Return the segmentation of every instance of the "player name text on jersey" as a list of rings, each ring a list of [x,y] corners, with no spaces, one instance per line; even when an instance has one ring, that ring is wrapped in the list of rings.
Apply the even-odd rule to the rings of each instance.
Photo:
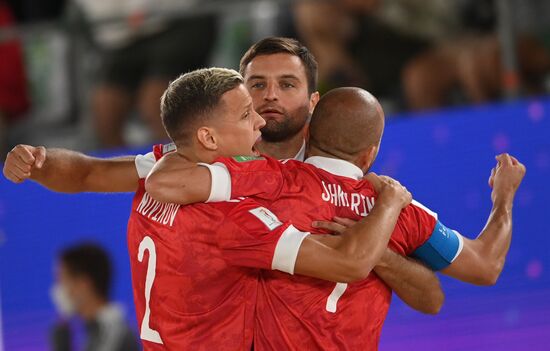
[[[146,191],[139,205],[136,210],[140,214],[149,219],[163,225],[167,225],[172,226],[176,215],[180,205],[176,204],[162,203],[157,201],[150,197]]]
[[[332,203],[334,205],[340,207],[348,207],[358,215],[363,216],[367,216],[374,206],[375,201],[375,197],[368,197],[359,193],[346,193],[339,184],[327,184],[322,180],[323,192],[321,195],[323,201]]]

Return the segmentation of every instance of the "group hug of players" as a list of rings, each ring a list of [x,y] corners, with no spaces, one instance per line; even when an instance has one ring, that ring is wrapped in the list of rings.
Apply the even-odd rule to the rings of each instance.
[[[219,68],[201,69],[184,74],[171,83],[161,99],[161,118],[173,144],[156,146],[150,154],[110,159],[93,158],[68,150],[18,145],[8,154],[3,174],[17,184],[29,178],[52,190],[63,192],[135,192],[127,235],[133,289],[139,332],[145,350],[364,350],[376,350],[393,291],[411,307],[425,313],[438,313],[444,297],[434,270],[471,284],[492,285],[498,280],[511,242],[513,199],[525,173],[525,166],[508,154],[498,155],[489,179],[493,207],[482,233],[472,240],[445,226],[435,213],[413,200],[409,191],[393,179],[368,172],[377,155],[384,128],[384,114],[376,98],[360,88],[337,88],[320,97],[316,91],[317,63],[307,48],[294,39],[271,37],[254,44],[241,59],[240,72]]]

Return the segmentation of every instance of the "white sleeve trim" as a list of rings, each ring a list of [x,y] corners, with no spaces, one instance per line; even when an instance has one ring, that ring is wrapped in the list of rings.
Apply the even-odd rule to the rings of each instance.
[[[451,263],[455,261],[456,259],[460,254],[463,249],[464,245],[464,239],[462,235],[457,231],[455,230],[451,230],[457,235],[459,242],[459,246],[455,255],[451,261]]]
[[[209,197],[206,203],[213,202],[218,202],[229,201],[231,198],[231,176],[226,166],[223,163],[217,162],[211,165],[206,163],[198,163],[199,166],[203,166],[207,168],[210,172],[211,176],[211,188]]]
[[[293,226],[291,224],[283,233],[276,246],[272,263],[272,269],[282,271],[290,274],[294,274],[295,265],[299,249],[303,241],[310,233],[300,231]]]
[[[156,162],[156,160],[155,156],[153,152],[150,152],[144,155],[137,155],[135,158],[135,164],[138,175],[140,179],[146,178],[154,166]]]

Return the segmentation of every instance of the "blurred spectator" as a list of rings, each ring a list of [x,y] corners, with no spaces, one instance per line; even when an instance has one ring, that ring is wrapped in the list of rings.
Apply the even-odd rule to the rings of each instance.
[[[102,146],[117,147],[125,145],[124,128],[126,120],[135,106],[141,117],[147,122],[155,142],[167,139],[160,117],[160,99],[170,80],[187,71],[206,66],[217,36],[217,18],[213,15],[206,15],[182,18],[188,7],[197,2],[192,0],[127,0],[113,1],[75,0],[82,10],[90,25],[93,37],[100,50],[101,66],[98,82],[92,94],[92,105],[95,117],[95,126]]]
[[[322,1],[301,1],[294,4],[296,27],[299,35],[319,60],[319,69],[320,89],[325,91],[338,86],[353,85],[364,87],[377,96],[399,95],[400,87],[400,71],[407,60],[427,47],[429,40],[427,36],[434,32],[439,33],[442,27],[452,26],[452,21],[448,21],[446,0],[428,0],[422,1],[400,0],[387,1],[379,0],[326,0]]]
[[[440,107],[450,102],[454,92],[458,91],[467,101],[475,103],[485,102],[502,96],[505,85],[503,79],[519,79],[523,94],[542,94],[545,90],[545,79],[550,71],[550,56],[548,51],[536,37],[524,31],[520,32],[516,39],[516,54],[518,65],[517,78],[513,76],[504,77],[502,64],[500,43],[494,32],[497,20],[494,0],[464,3],[459,12],[464,28],[462,33],[444,42],[435,43],[433,47],[418,55],[408,63],[403,72],[403,87],[408,106],[412,109],[422,109]],[[523,6],[533,5],[536,1],[521,2]],[[515,29],[524,29],[517,22],[513,22]],[[509,2],[515,11],[519,3]],[[506,83],[515,85],[514,81]]]
[[[60,255],[57,270],[56,283],[52,289],[52,297],[58,311],[65,320],[54,326],[52,333],[52,351],[69,351],[73,349],[71,328],[68,322],[69,317],[76,316],[84,320],[86,329],[85,345],[75,349],[90,351],[131,351],[139,349],[137,341],[124,319],[123,313],[119,307],[109,302],[109,295],[111,284],[111,265],[108,255],[101,247],[91,244],[84,244],[65,249]]]
[[[423,0],[325,0],[297,2],[294,6],[297,32],[319,59],[319,77],[321,91],[344,85],[356,85],[364,87],[378,96],[399,100],[403,97],[408,107],[415,109],[435,107],[457,101],[483,102],[500,96],[502,92],[502,74],[500,46],[495,34],[496,19],[496,9],[494,0]],[[535,37],[522,32],[517,41],[519,75],[524,93],[534,94],[544,92],[545,79],[550,67],[550,57],[547,51]],[[514,10],[521,6],[525,7],[545,1],[511,1]]]
[[[19,40],[11,36],[9,31],[6,30],[14,27],[14,21],[11,10],[3,0],[0,0],[0,160],[6,155],[6,144],[7,130],[14,121],[22,117],[29,107],[29,98],[27,94],[27,89],[22,50]]]

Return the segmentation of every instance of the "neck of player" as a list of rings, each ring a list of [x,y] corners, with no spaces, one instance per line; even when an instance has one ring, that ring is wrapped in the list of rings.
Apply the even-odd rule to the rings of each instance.
[[[295,157],[298,153],[302,147],[304,142],[304,135],[302,131],[294,136],[286,140],[279,142],[268,142],[262,139],[256,146],[260,153],[268,155],[277,159],[291,159]]]
[[[351,163],[360,168],[365,175],[368,171],[369,167],[366,167],[366,165],[362,164],[352,157],[351,156],[336,150],[324,150],[310,143],[306,151],[306,159],[310,157],[316,156],[329,158],[346,161]]]

